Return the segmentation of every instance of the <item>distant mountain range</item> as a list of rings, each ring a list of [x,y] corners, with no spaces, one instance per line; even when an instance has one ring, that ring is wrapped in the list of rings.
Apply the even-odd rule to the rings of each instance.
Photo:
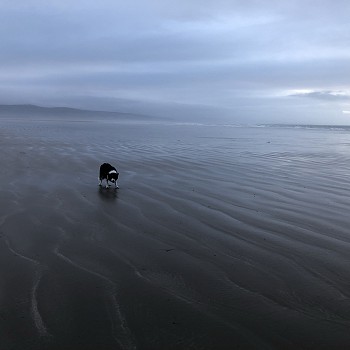
[[[73,117],[90,118],[101,118],[129,120],[156,120],[161,118],[158,118],[145,115],[117,112],[98,111],[78,109],[74,108],[62,107],[44,107],[28,104],[23,105],[0,105],[0,117],[26,117],[26,116],[42,118],[44,117],[51,118],[49,117],[69,118]]]

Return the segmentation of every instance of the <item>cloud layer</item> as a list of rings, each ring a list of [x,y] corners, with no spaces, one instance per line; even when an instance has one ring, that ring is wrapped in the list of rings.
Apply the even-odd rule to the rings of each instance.
[[[195,106],[224,114],[233,120],[246,121],[250,120],[288,122],[293,118],[298,121],[317,116],[324,124],[327,112],[331,121],[336,117],[343,123],[350,88],[346,72],[350,72],[350,26],[347,15],[350,9],[350,2],[342,0],[335,1],[295,0],[284,2],[273,0],[263,1],[196,1],[119,1],[105,0],[99,1],[49,1],[29,0],[21,4],[6,0],[0,4],[0,39],[2,47],[0,58],[0,81],[1,103],[32,103],[118,110],[122,107],[136,112],[161,113],[176,106],[192,112]],[[311,99],[300,99],[300,94],[289,91],[310,91],[302,95]]]

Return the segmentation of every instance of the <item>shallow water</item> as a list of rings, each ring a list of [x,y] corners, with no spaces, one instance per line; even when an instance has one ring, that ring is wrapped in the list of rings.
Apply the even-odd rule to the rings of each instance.
[[[209,125],[119,123],[111,121],[9,120],[2,119],[0,131],[3,165],[0,174],[2,212],[0,216],[1,295],[0,324],[4,331],[0,338],[3,348],[24,349],[215,349],[324,349],[349,347],[350,305],[350,243],[348,210],[350,203],[350,131],[346,128],[316,127],[248,127]],[[97,184],[98,166],[104,162],[111,162],[120,171],[119,190],[99,188]]]

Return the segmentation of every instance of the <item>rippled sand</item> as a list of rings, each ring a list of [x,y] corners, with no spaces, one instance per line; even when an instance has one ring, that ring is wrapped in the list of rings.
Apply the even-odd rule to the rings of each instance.
[[[172,125],[121,124],[109,122],[1,120],[0,133],[1,161],[0,266],[0,349],[245,349],[348,349],[350,345],[350,217],[350,131],[269,128],[244,128]],[[99,164],[107,161],[116,166],[120,173],[119,190],[100,188],[97,180]]]

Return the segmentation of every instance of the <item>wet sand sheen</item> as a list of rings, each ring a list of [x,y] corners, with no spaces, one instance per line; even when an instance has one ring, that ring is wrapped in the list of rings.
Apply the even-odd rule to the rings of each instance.
[[[4,349],[309,349],[349,348],[350,290],[349,278],[350,264],[348,226],[350,156],[329,144],[319,146],[320,132],[307,133],[299,130],[273,130],[204,128],[189,126],[126,125],[72,124],[66,122],[14,123],[7,121],[0,130],[3,167],[0,173],[2,183],[0,224],[1,330],[0,343]],[[98,166],[105,161],[114,162],[121,174],[119,191],[97,187]],[[290,141],[299,136],[299,147]],[[342,133],[344,143],[350,136]]]

